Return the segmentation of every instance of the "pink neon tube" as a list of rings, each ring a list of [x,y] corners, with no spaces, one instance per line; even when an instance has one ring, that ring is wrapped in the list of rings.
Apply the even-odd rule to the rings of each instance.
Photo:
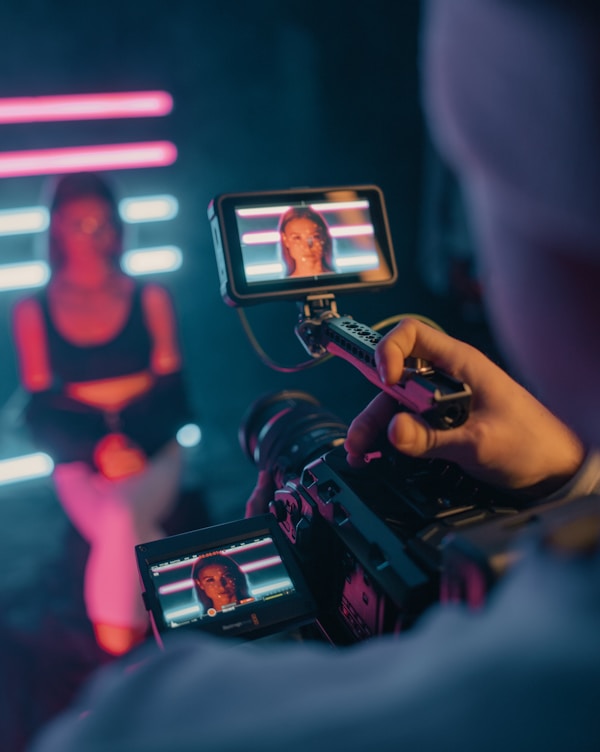
[[[32,150],[0,153],[0,178],[65,173],[91,169],[93,170],[130,169],[166,166],[174,163],[177,157],[177,150],[174,144],[168,141],[145,142]]]
[[[0,99],[0,124],[103,119],[114,118],[154,117],[170,114],[173,106],[173,99],[167,91],[140,91],[99,94],[57,95],[49,96],[8,98]]]

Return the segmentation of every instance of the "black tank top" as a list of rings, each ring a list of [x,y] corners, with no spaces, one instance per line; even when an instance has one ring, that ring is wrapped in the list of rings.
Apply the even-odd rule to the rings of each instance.
[[[55,383],[63,383],[81,382],[122,376],[146,370],[150,367],[152,340],[144,319],[142,304],[142,286],[136,285],[132,294],[131,307],[127,320],[118,334],[106,343],[95,345],[77,345],[68,341],[58,332],[51,318],[47,295],[44,290],[38,297],[43,313],[45,323],[50,364]]]

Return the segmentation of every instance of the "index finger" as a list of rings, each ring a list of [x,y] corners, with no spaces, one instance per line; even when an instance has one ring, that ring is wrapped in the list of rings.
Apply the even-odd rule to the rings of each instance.
[[[354,419],[350,424],[344,444],[344,448],[348,454],[348,461],[352,464],[361,464],[363,455],[371,449],[379,439],[387,434],[387,427],[392,417],[398,410],[397,400],[382,391]]]

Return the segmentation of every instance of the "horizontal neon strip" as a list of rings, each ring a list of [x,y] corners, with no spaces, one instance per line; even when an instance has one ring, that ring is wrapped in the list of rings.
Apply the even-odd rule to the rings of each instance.
[[[34,233],[46,230],[49,224],[49,211],[44,207],[38,207],[25,207],[17,209],[5,210],[0,211],[0,235],[10,235]]]
[[[43,286],[47,283],[50,277],[50,271],[47,263],[42,261],[37,262],[28,262],[17,264],[6,264],[0,266],[0,291],[24,289]]]
[[[262,559],[258,561],[249,563],[241,566],[242,571],[249,572],[273,566],[280,564],[282,560],[280,556],[273,556],[268,558]]]
[[[344,237],[355,237],[375,234],[374,233],[373,225],[367,224],[362,225],[338,226],[329,228],[331,236],[335,238]],[[278,242],[280,238],[279,231],[252,232],[244,233],[241,239],[243,244],[248,245],[254,245],[272,243]]]
[[[349,210],[358,209],[369,209],[369,202],[366,200],[356,200],[354,201],[325,202],[323,203],[311,204],[311,208],[318,212],[337,211],[351,209]]]
[[[122,219],[127,222],[134,223],[152,221],[162,221],[172,219],[177,216],[179,207],[177,199],[173,196],[169,195],[157,195],[152,196],[125,198],[119,202],[119,212]]]
[[[340,268],[364,269],[377,268],[379,264],[379,260],[376,252],[371,253],[357,254],[351,256],[339,257],[336,258],[336,265]]]
[[[252,594],[256,596],[257,595],[262,595],[271,591],[275,591],[280,589],[284,589],[293,588],[293,582],[289,579],[279,581],[275,582],[268,585],[252,588]]]
[[[38,478],[47,477],[52,473],[54,466],[52,459],[46,453],[35,453],[18,457],[0,460],[0,485],[23,481]]]
[[[166,166],[174,163],[177,157],[177,150],[174,144],[168,141],[119,144],[61,148],[0,153],[0,178],[50,174],[59,174],[91,169],[96,170],[127,169]]]
[[[307,205],[312,209],[318,212],[337,211],[351,209],[369,209],[369,204],[367,200],[357,200],[355,201],[333,202],[318,203]],[[235,210],[237,215],[244,218],[251,217],[261,217],[281,215],[291,208],[290,206],[270,206],[268,207],[257,207],[239,208]]]
[[[190,589],[194,587],[194,580],[191,578],[187,578],[176,582],[161,586],[158,589],[158,593],[161,595],[166,595],[181,591]]]
[[[190,617],[193,615],[199,615],[201,612],[201,607],[198,605],[174,610],[165,613],[164,617],[166,621],[171,621],[176,620],[182,617]]]
[[[121,264],[122,270],[131,275],[137,275],[164,272],[171,272],[180,268],[182,264],[182,254],[180,249],[175,246],[165,246],[163,247],[137,249],[128,251],[122,256]]]
[[[276,274],[283,274],[284,270],[283,264],[279,262],[276,263],[250,264],[244,266],[244,271],[247,277],[256,276],[260,276]]]
[[[274,206],[270,207],[242,208],[234,210],[239,217],[252,217],[275,216],[283,214],[286,211],[292,207],[289,206]]]
[[[147,91],[143,92],[124,92],[100,94],[85,94],[8,98],[0,99],[0,124],[62,121],[163,116],[169,114],[173,107],[173,100],[170,94],[164,91]]]
[[[178,200],[169,194],[143,197],[133,197],[122,199],[119,205],[119,212],[124,222],[131,223],[165,221],[174,218],[178,212]],[[0,236],[35,233],[45,231],[49,224],[49,210],[43,206],[32,206],[0,211]]]

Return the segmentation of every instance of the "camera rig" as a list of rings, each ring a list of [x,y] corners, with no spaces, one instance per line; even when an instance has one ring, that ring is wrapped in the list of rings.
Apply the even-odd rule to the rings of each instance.
[[[377,344],[382,337],[380,333],[348,316],[339,316],[334,294],[309,295],[304,302],[299,304],[301,312],[295,333],[307,352],[314,358],[319,358],[328,353],[342,358],[354,366],[372,383],[396,399],[403,408],[420,415],[434,428],[444,429],[457,427],[464,423],[468,416],[471,397],[471,391],[469,386],[435,369],[425,360],[408,357],[401,380],[397,384],[389,385],[381,382],[376,368],[375,353]]]

